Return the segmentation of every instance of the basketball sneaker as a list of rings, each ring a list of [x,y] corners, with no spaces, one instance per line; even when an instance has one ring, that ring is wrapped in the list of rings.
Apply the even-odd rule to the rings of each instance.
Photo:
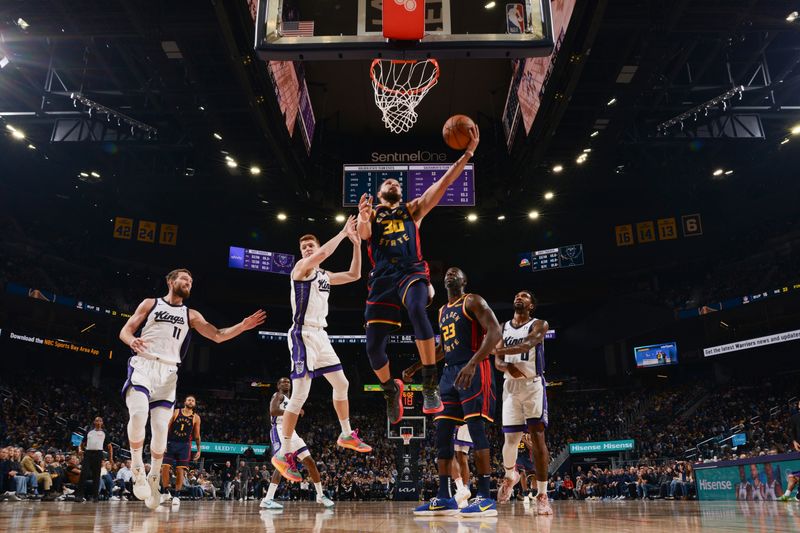
[[[170,494],[168,493],[162,493],[160,496],[160,504],[168,503],[170,502],[172,498]]]
[[[497,498],[497,503],[506,503],[510,501],[514,488],[520,479],[520,475],[515,469],[511,471],[512,477],[505,477],[498,491]]]
[[[469,499],[471,495],[471,491],[468,487],[464,486],[459,490],[455,493],[454,498],[458,505],[459,509],[465,508],[469,503]]]
[[[372,451],[372,447],[362,441],[358,434],[358,428],[349,435],[341,434],[337,441],[338,446],[356,451],[362,453],[367,453]]]
[[[150,474],[147,478],[147,483],[150,489],[150,493],[145,500],[145,504],[149,509],[154,510],[158,508],[161,502],[160,485],[160,481],[158,473],[154,474]]]
[[[151,493],[151,490],[147,482],[147,476],[142,469],[139,473],[134,476],[134,483],[133,490],[134,496],[138,499],[143,501],[149,497]]]
[[[423,413],[428,414],[434,414],[442,412],[444,409],[441,399],[438,384],[435,382],[431,383],[423,383],[423,388],[422,392],[423,396]]]
[[[293,454],[277,454],[271,458],[272,465],[276,468],[283,477],[292,482],[300,482],[302,479],[297,468],[296,462]]]
[[[478,496],[472,500],[469,505],[460,511],[460,517],[465,518],[483,516],[498,516],[497,508],[495,500]]]
[[[271,510],[282,510],[283,506],[271,499],[264,497],[261,501],[259,507],[264,509]]]
[[[535,500],[536,502],[536,515],[552,515],[553,511],[548,498],[546,494],[541,494],[536,496]]]
[[[179,497],[176,495],[177,496],[173,496],[171,502],[171,506],[172,510],[178,510],[180,506],[181,501]]]
[[[321,494],[316,496],[316,502],[321,504],[327,509],[333,508],[335,505],[333,501],[323,494]]]
[[[394,386],[392,390],[387,390],[384,388],[383,393],[387,403],[387,418],[393,425],[401,421],[403,417],[403,412],[402,396],[404,388],[403,382],[398,379],[393,379]]]
[[[433,497],[430,501],[415,508],[413,512],[415,515],[424,516],[455,515],[459,513],[459,508],[455,498],[443,498]]]

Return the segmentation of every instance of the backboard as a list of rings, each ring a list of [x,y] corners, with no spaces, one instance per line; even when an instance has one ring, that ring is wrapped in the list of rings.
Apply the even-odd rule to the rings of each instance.
[[[383,0],[259,0],[256,19],[255,48],[263,60],[347,60],[380,58],[387,59],[464,58],[516,58],[546,56],[552,52],[554,40],[549,0],[492,1],[486,0],[416,0],[408,4],[425,11],[425,36],[419,41],[392,41],[383,36]]]
[[[397,424],[391,424],[387,419],[387,438],[397,440],[401,440],[401,433],[413,433],[411,440],[424,440],[426,437],[427,421],[425,416],[406,416]]]

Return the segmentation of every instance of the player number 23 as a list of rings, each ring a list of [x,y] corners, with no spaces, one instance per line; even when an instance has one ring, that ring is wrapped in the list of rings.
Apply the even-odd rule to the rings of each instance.
[[[448,324],[446,325],[445,325],[442,331],[443,338],[446,342],[454,337],[455,337],[455,324]]]

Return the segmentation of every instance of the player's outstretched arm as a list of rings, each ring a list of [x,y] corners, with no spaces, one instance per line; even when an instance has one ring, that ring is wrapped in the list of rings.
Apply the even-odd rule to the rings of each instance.
[[[549,330],[549,325],[547,321],[541,320],[537,320],[533,325],[531,330],[522,343],[497,349],[494,353],[498,356],[526,353],[539,344],[544,340],[546,332]]]
[[[421,370],[423,366],[421,361],[418,361],[406,368],[402,373],[402,378],[404,382],[409,383],[413,380],[413,376],[420,370]],[[437,344],[435,354],[436,358],[435,360],[437,363],[445,358],[445,353],[443,349],[441,344]]]
[[[217,343],[224,342],[233,338],[248,330],[252,329],[262,324],[266,319],[266,312],[262,310],[257,311],[233,326],[220,329],[206,321],[202,314],[193,309],[190,309],[189,320],[190,326],[203,336]]]
[[[354,217],[350,216],[344,226],[337,235],[330,239],[318,249],[315,253],[308,257],[299,260],[294,267],[292,274],[293,279],[301,279],[307,277],[313,269],[319,266],[322,262],[333,254],[339,245],[348,235],[348,226],[354,221]]]
[[[277,392],[273,394],[270,403],[270,416],[274,417],[283,416],[284,410],[279,407],[284,397],[283,393]]]
[[[127,321],[120,331],[119,336],[120,340],[130,347],[134,352],[138,353],[147,348],[145,341],[135,336],[135,333],[146,319],[148,314],[155,304],[155,299],[149,298],[141,302],[132,316]]]
[[[353,220],[348,220],[347,229],[347,237],[353,245],[353,254],[349,270],[344,272],[331,273],[329,277],[331,285],[340,285],[358,281],[361,277],[361,267],[362,263],[361,246],[361,240],[357,232],[356,225],[356,221],[354,217],[349,218]]]
[[[456,378],[456,386],[465,389],[469,387],[471,383],[479,363],[488,358],[500,341],[502,336],[500,326],[493,312],[484,299],[477,295],[471,294],[466,297],[465,307],[468,312],[477,319],[479,323],[485,332],[484,338],[481,345],[470,360],[462,369]]]
[[[370,240],[372,233],[372,228],[373,200],[371,195],[364,193],[360,198],[358,207],[357,230],[359,237],[363,240]]]
[[[465,166],[474,153],[479,143],[479,131],[476,125],[470,129],[470,134],[471,140],[465,152],[447,171],[442,178],[433,184],[418,198],[407,203],[408,209],[413,219],[417,222],[421,222],[424,217],[440,202],[446,191],[462,173]]]

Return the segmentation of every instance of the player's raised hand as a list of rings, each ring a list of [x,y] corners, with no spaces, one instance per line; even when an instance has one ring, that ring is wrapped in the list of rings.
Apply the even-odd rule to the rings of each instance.
[[[359,236],[357,231],[356,218],[353,216],[349,216],[346,224],[345,225],[345,231],[348,238],[354,245],[360,245],[361,240]]]
[[[465,390],[471,386],[474,377],[476,372],[476,365],[471,359],[461,370],[458,374],[456,378],[455,383],[456,387]]]
[[[366,193],[363,193],[359,201],[358,209],[359,213],[359,221],[363,223],[369,223],[372,210],[372,196]]]
[[[145,341],[138,337],[134,337],[132,342],[130,343],[130,347],[134,352],[139,353],[143,352],[147,347],[147,345]]]
[[[480,141],[480,135],[478,126],[475,123],[474,126],[470,127],[469,130],[470,137],[470,141],[465,151],[474,153]]]
[[[247,317],[242,321],[243,330],[249,330],[254,328],[264,323],[266,319],[267,315],[264,310],[259,310]]]

